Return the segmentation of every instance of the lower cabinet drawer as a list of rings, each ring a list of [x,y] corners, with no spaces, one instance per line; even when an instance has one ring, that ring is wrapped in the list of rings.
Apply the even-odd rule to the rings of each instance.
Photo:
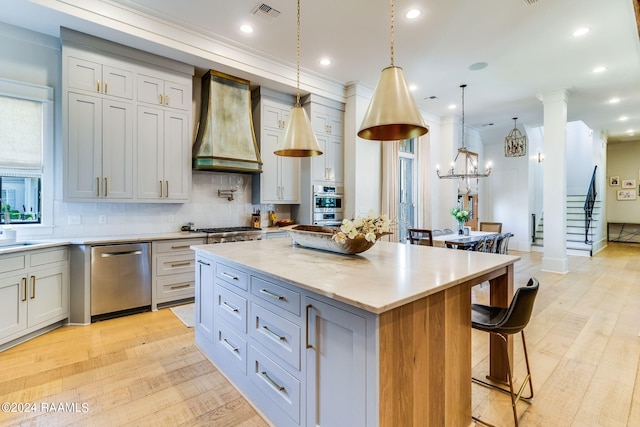
[[[300,369],[301,328],[297,325],[256,303],[251,303],[249,335],[257,342],[263,345],[266,351],[275,355],[299,371]]]
[[[157,276],[161,276],[168,275],[191,272],[195,272],[195,254],[191,252],[192,253],[160,255],[156,257],[156,270],[155,272]]]
[[[281,410],[297,424],[300,424],[300,413],[301,385],[300,381],[290,374],[275,362],[251,345],[249,346],[249,364],[250,368],[248,373],[251,383],[255,385],[271,402],[276,404]],[[264,408],[267,415],[273,408]],[[269,407],[269,402],[265,402],[265,406]]]
[[[193,272],[187,273],[170,276],[158,277],[156,281],[156,297],[158,302],[162,302],[194,297],[195,293],[195,279],[194,274]]]
[[[222,286],[218,283],[214,283],[214,311],[218,317],[234,328],[238,331],[244,334],[247,332],[247,299]]]
[[[247,371],[247,342],[230,328],[226,326],[223,322],[218,319],[215,323],[215,345],[218,356],[229,364],[234,366],[246,375]]]

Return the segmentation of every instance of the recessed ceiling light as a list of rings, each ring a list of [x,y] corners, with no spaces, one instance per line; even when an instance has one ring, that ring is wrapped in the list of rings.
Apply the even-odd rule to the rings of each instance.
[[[452,110],[452,109],[456,109],[456,105],[455,104],[451,104],[447,107]]]
[[[626,132],[628,133],[626,134],[632,135],[636,132],[632,129],[628,129]]]
[[[627,121],[629,119],[628,116],[621,116],[619,119],[619,121]]]
[[[603,72],[607,70],[607,68],[603,66],[599,66],[595,68],[594,68],[593,72],[595,73],[599,73]]]
[[[611,98],[608,102],[611,104],[616,104],[620,102],[620,98],[614,97],[615,98]]]
[[[328,58],[324,58],[320,59],[320,64],[324,66],[332,65],[331,64],[331,60]]]
[[[574,31],[573,35],[577,37],[582,36],[588,33],[590,30],[589,28],[583,27],[585,28],[580,28],[575,31]]]
[[[254,31],[253,27],[247,24],[242,24],[244,25],[241,25],[240,29],[243,33],[247,33],[248,34],[253,32]]]
[[[406,18],[409,19],[414,19],[418,18],[421,14],[421,11],[417,9],[410,9],[405,15]]]
[[[409,90],[413,92],[413,91],[417,90],[417,85],[415,84],[410,84],[409,86]]]

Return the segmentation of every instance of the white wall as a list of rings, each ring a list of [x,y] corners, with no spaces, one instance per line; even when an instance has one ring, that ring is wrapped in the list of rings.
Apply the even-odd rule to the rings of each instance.
[[[608,222],[621,222],[640,223],[640,198],[638,194],[640,182],[640,141],[632,141],[618,143],[608,144],[607,155],[607,176],[618,176],[621,180],[635,180],[635,188],[631,189],[636,195],[636,200],[627,200],[621,201],[617,200],[617,191],[622,190],[622,186],[612,186],[606,185],[607,219]]]
[[[586,195],[593,171],[594,167],[593,150],[592,148],[594,144],[593,132],[587,125],[580,121],[567,123],[567,195]]]

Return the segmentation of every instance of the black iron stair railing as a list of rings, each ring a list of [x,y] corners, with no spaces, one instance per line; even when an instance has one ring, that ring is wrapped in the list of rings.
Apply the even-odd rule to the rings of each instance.
[[[584,205],[585,217],[585,243],[592,243],[589,239],[589,232],[591,224],[593,217],[593,211],[596,199],[597,192],[596,191],[596,183],[595,176],[596,178],[597,164],[594,169]]]

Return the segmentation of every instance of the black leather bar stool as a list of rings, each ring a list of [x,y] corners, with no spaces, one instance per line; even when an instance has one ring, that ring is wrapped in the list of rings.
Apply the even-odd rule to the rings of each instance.
[[[518,417],[516,407],[517,402],[521,399],[529,403],[534,394],[532,385],[530,368],[524,333],[524,329],[530,320],[536,295],[540,284],[536,278],[530,278],[526,286],[517,289],[508,308],[491,306],[479,304],[472,304],[472,328],[499,336],[504,345],[505,357],[507,364],[507,377],[509,389],[505,389],[496,385],[476,378],[472,378],[473,382],[510,395],[515,426],[518,427]],[[521,334],[527,373],[518,392],[514,393],[513,385],[512,370],[513,361],[509,360],[508,353],[508,336],[519,333]],[[522,393],[528,383],[530,393],[529,397],[523,397]],[[492,425],[473,416],[474,421],[490,426]]]

